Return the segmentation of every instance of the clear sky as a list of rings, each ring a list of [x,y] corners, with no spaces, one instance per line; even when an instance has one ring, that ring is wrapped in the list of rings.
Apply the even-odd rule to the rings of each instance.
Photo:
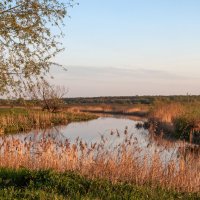
[[[69,10],[70,18],[66,18],[64,30],[65,37],[62,41],[66,50],[55,58],[56,61],[68,67],[68,72],[52,69],[55,79],[53,82],[60,85],[64,85],[69,88],[69,92],[68,96],[85,96],[126,95],[183,94],[200,94],[200,8],[200,0],[125,0],[121,1],[117,0],[79,0],[80,5]]]

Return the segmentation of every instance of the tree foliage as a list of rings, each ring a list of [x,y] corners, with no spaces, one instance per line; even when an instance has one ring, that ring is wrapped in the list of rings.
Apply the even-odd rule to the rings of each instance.
[[[64,18],[67,14],[67,9],[69,6],[73,6],[73,0],[67,0],[63,2],[60,0],[1,0],[0,3],[0,93],[4,94],[11,91],[17,93],[21,93],[22,91],[45,77],[49,70],[52,64],[51,59],[53,57],[63,49],[62,45],[59,41],[59,37],[63,35],[61,28]],[[52,31],[52,27],[56,27],[57,28]]]

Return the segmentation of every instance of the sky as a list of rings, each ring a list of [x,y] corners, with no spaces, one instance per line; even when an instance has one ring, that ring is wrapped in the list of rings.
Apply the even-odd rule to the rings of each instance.
[[[79,5],[69,10],[70,18],[65,18],[65,26],[63,29],[65,36],[62,40],[65,51],[55,57],[55,61],[65,66],[68,70],[67,72],[53,68],[51,72],[54,77],[52,83],[66,86],[69,90],[68,97],[75,97],[98,96],[159,95],[200,94],[200,33],[200,0],[125,0],[121,1],[117,0],[78,0]]]

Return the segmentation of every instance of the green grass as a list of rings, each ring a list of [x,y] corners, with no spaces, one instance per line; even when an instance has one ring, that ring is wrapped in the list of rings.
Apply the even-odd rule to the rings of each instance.
[[[122,199],[139,200],[153,199],[151,200],[161,199],[159,200],[182,199],[186,200],[189,199],[200,199],[199,194],[180,193],[159,188],[152,188],[149,186],[135,186],[130,184],[122,183],[112,184],[111,182],[104,180],[91,180],[72,172],[58,173],[51,171],[31,171],[24,169],[17,170],[7,169],[0,169],[0,199],[37,199],[48,200],[55,199],[59,200],[64,199],[72,199],[76,200],[81,199],[92,199],[118,200]]]

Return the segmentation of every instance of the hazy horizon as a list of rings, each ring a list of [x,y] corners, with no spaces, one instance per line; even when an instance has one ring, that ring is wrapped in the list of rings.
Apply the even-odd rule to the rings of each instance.
[[[51,73],[55,78],[50,80],[54,84],[59,85],[63,85],[69,89],[67,96],[70,97],[88,97],[111,96],[119,96],[152,95],[186,95],[188,94],[199,95],[198,88],[200,81],[198,77],[190,76],[186,74],[179,74],[171,73],[168,71],[159,70],[155,70],[136,68],[135,69],[107,67],[90,67],[68,66],[66,72],[61,69],[58,70],[54,68]]]

